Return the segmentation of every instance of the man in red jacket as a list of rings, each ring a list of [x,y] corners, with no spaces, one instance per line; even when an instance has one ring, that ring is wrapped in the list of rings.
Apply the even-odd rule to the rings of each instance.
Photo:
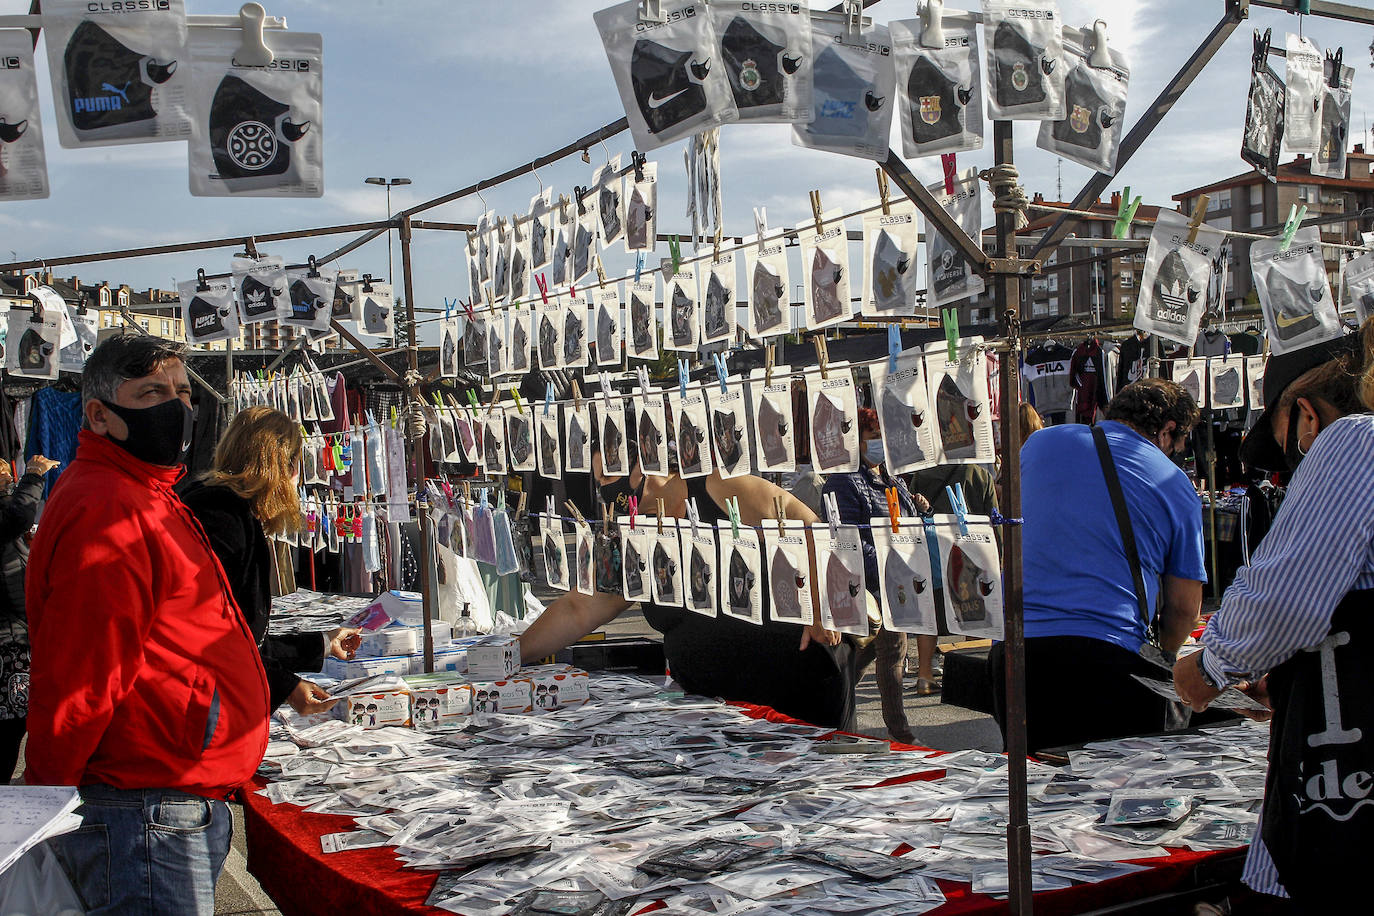
[[[259,653],[201,526],[173,492],[191,436],[190,387],[180,345],[154,337],[122,335],[98,346],[83,374],[83,425],[75,458],[55,484],[31,547],[26,587],[32,651],[27,782],[81,787],[83,827],[49,842],[89,913],[213,914],[215,883],[228,851],[232,821],[224,800],[253,774],[267,745],[268,688]]]

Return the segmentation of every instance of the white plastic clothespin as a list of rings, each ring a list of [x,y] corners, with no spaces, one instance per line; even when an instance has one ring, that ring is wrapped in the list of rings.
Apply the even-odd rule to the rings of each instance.
[[[606,373],[603,371],[598,373],[601,391],[608,411],[610,407],[611,387],[610,381]]]
[[[863,10],[863,0],[843,0],[843,14],[845,18],[847,31],[854,36],[862,33]]]
[[[692,536],[696,536],[698,526],[700,521],[698,508],[695,496],[687,500],[686,511],[691,528]]]
[[[649,374],[646,366],[642,365],[638,367],[638,376],[639,386],[642,393],[648,393],[650,388],[649,379]]]
[[[662,0],[641,0],[639,7],[639,18],[641,22],[652,22],[661,23],[666,21],[662,8]]]
[[[920,11],[920,17],[922,28],[920,43],[923,48],[940,49],[944,48],[946,40],[942,28],[943,0],[928,0]]]
[[[275,56],[264,40],[264,27],[266,20],[266,12],[261,4],[254,2],[244,3],[239,12],[240,25],[242,30],[242,42],[234,56],[235,64],[252,67],[264,67],[273,63]]]
[[[754,219],[756,230],[759,251],[763,250],[765,237],[768,230],[768,224],[766,214],[766,207],[753,208]]]
[[[1107,36],[1107,25],[1105,20],[1099,19],[1094,22],[1092,29],[1094,38],[1094,47],[1089,58],[1089,65],[1094,68],[1103,69],[1108,69],[1112,67],[1112,63],[1109,51]]]
[[[830,535],[832,542],[838,540],[838,536],[840,524],[840,519],[836,494],[834,492],[823,494],[823,502],[830,531]]]

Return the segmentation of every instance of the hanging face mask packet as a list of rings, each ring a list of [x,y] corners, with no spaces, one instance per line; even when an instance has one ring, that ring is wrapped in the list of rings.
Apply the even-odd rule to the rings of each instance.
[[[636,148],[644,152],[737,119],[738,114],[727,78],[709,8],[699,0],[668,0],[661,5],[663,21],[641,20],[639,0],[629,0],[593,14],[625,109]]]
[[[88,3],[84,0],[50,0],[42,6],[60,145],[70,147],[183,140],[191,134],[188,100],[191,67],[188,59],[185,11],[183,0],[162,0],[155,4]],[[235,46],[241,40],[235,29]]]
[[[394,308],[395,304],[392,285],[375,281],[370,282],[364,281],[360,290],[360,297],[362,304],[362,319],[361,330],[367,334],[382,337],[394,337]]]
[[[655,519],[651,522],[656,526],[648,541],[651,551],[649,559],[650,591],[653,604],[666,607],[684,607],[683,580],[681,565],[682,544],[680,539],[678,519],[661,519]]]
[[[340,269],[335,276],[335,291],[332,305],[331,318],[338,320],[356,320],[358,316],[357,285],[359,273],[356,269]]]
[[[1374,315],[1374,252],[1366,251],[1344,265],[1346,298],[1344,306],[1353,308],[1357,325],[1361,325],[1370,315]]]
[[[683,479],[709,476],[713,470],[708,411],[703,388],[688,385],[685,399],[677,389],[668,392],[669,413],[675,425],[675,438],[677,446],[678,472]]]
[[[750,377],[750,397],[755,428],[752,440],[757,446],[756,455],[758,470],[762,473],[792,472],[796,471],[790,366],[775,366],[770,380],[765,369],[754,370]]]
[[[1173,367],[1173,380],[1187,392],[1200,409],[1209,408],[1207,379],[1209,358],[1204,357],[1175,359]]]
[[[86,361],[97,345],[98,331],[98,315],[93,311],[68,305],[65,309],[65,322],[75,333],[75,337],[68,343],[64,334],[60,352],[59,367],[61,371],[81,372],[84,368]]]
[[[768,601],[770,618],[775,621],[810,625],[814,619],[811,585],[811,557],[806,536],[806,524],[800,521],[778,521],[766,520],[762,523],[764,568],[768,577]]]
[[[897,358],[895,371],[890,371],[890,361],[881,361],[870,366],[870,374],[879,420],[886,466],[891,474],[902,474],[934,466],[937,462],[936,424],[929,408],[929,395],[925,372],[925,361],[920,347],[902,351]]]
[[[506,361],[509,371],[514,374],[523,374],[529,370],[532,338],[531,333],[531,324],[535,315],[531,310],[516,308],[510,313],[508,323],[509,333],[506,351]]]
[[[1094,48],[1094,32],[1090,29],[1064,29],[1062,65],[1068,70],[1064,79],[1065,117],[1055,121],[1042,121],[1037,140],[1038,147],[1107,175],[1114,175],[1123,127],[1129,80],[1129,70],[1125,56],[1113,47],[1107,48],[1111,67],[1095,68],[1089,62]]]
[[[570,591],[572,584],[567,554],[567,547],[561,520],[556,515],[540,514],[539,519],[539,542],[545,573],[545,581],[549,586],[562,591]]]
[[[23,200],[48,198],[49,188],[33,51],[30,33],[20,29],[2,29],[0,33],[0,60],[5,64],[0,70],[0,200]]]
[[[723,478],[747,476],[752,473],[749,442],[745,434],[746,419],[744,385],[734,379],[728,379],[724,393],[717,388],[711,390],[709,399],[711,434],[715,449],[715,465]]]
[[[494,234],[491,247],[493,260],[492,269],[492,296],[497,302],[506,300],[510,294],[510,267],[513,251],[513,232],[508,227],[498,229]]]
[[[1197,336],[1216,257],[1225,238],[1224,234],[1200,225],[1194,241],[1189,243],[1189,218],[1176,211],[1160,210],[1150,237],[1134,321],[1135,328],[1185,346],[1192,346]]]
[[[929,226],[926,234],[928,258],[927,307],[937,307],[981,294],[985,291],[985,282],[959,250],[935,228]],[[970,237],[976,239],[981,237],[981,187],[975,167],[960,172],[955,182],[953,195],[946,194],[943,181],[929,185],[928,189]]]
[[[1243,407],[1245,403],[1244,368],[1244,358],[1238,355],[1214,358],[1210,360],[1209,371],[1210,408],[1215,409],[1231,409]]]
[[[1292,33],[1286,35],[1286,70],[1283,82],[1285,94],[1285,121],[1284,144],[1290,152],[1311,155],[1318,151],[1321,138],[1321,115],[1323,84],[1323,58],[1321,50],[1312,40]]]
[[[736,530],[729,520],[717,521],[721,551],[718,600],[720,608],[725,615],[757,625],[763,624],[763,584],[760,580],[761,556],[762,552],[758,534],[754,528],[741,523]]]
[[[488,475],[504,474],[508,472],[504,412],[502,408],[497,407],[487,410],[484,421],[478,425],[481,435],[481,452],[480,465]]]
[[[599,241],[598,215],[591,202],[594,198],[594,191],[588,191],[584,196],[583,205],[584,209],[578,214],[573,231],[573,239],[570,270],[567,281],[573,284],[580,283],[593,269],[593,258],[597,253]]]
[[[464,357],[467,366],[485,366],[487,362],[487,322],[485,318],[472,317],[465,320],[463,341]]]
[[[189,146],[190,189],[193,196],[320,197],[324,191],[324,152],[322,39],[319,34],[269,30],[263,37],[275,56],[269,67],[246,67],[234,62],[243,36],[235,29],[193,28],[190,33],[193,132]]]
[[[813,79],[811,120],[794,126],[793,145],[881,161],[888,156],[891,124],[896,102],[896,73],[893,62],[890,32],[886,26],[873,25],[853,34],[842,20],[813,18],[812,46],[816,50],[812,67]]]
[[[592,186],[599,223],[600,236],[604,247],[622,241],[626,217],[625,211],[626,201],[624,193],[625,183],[621,171],[621,158],[618,154],[597,170],[594,176]]]
[[[805,273],[804,294],[805,328],[812,331],[848,320],[852,313],[847,231],[842,212],[837,210],[823,214],[821,229],[818,233],[813,225],[798,229],[802,265]]]
[[[625,246],[628,251],[652,251],[656,245],[657,223],[656,219],[657,201],[657,162],[644,162],[641,168],[642,176],[632,173],[626,178],[627,193],[625,223]]]
[[[10,373],[30,378],[55,379],[59,376],[59,356],[62,327],[62,315],[66,304],[54,291],[40,286],[30,292],[33,302],[32,308],[13,307],[9,308],[5,367]]]
[[[510,455],[510,471],[515,472],[533,472],[536,468],[536,458],[532,420],[529,410],[509,410],[505,413],[508,451]]]
[[[593,426],[599,438],[603,472],[607,475],[622,476],[628,475],[631,470],[625,425],[626,414],[622,397],[596,399],[593,403]]]
[[[1000,554],[992,526],[985,516],[966,516],[967,534],[962,533],[955,516],[939,514],[933,518],[938,545],[947,623],[951,631],[974,639],[987,638],[999,640],[1004,638],[1003,607]]]
[[[643,517],[637,518],[635,526],[631,528],[630,517],[620,517],[617,521],[621,543],[622,595],[628,601],[650,600],[652,576],[649,566],[656,539],[651,528],[652,521]]]
[[[535,341],[539,367],[544,370],[551,370],[559,368],[562,348],[563,308],[558,299],[554,298],[544,307],[537,310],[535,320]]]
[[[655,317],[658,272],[645,270],[639,282],[629,282],[629,302],[627,312],[628,328],[626,334],[626,349],[630,357],[643,360],[655,361],[659,358],[658,337],[658,325]]]
[[[586,298],[570,298],[563,301],[560,296],[560,302],[564,305],[561,316],[562,334],[562,360],[559,368],[581,368],[587,366],[587,338],[586,325],[587,317]]]
[[[644,392],[637,388],[631,403],[631,413],[636,427],[632,431],[636,438],[639,462],[644,473],[667,477],[669,472],[669,431],[667,423],[665,404],[662,392],[655,390]]]
[[[894,21],[890,23],[904,154],[909,158],[982,149],[984,140],[982,80],[976,24],[968,13],[945,12],[940,20],[946,43],[943,48],[925,48],[920,40],[923,31],[920,19]]]
[[[560,424],[560,414],[557,405],[553,405],[551,409],[546,412],[543,407],[536,408],[536,423],[538,446],[538,470],[541,476],[551,479],[560,479],[563,473],[561,455],[559,430]]]
[[[816,548],[818,588],[822,624],[828,629],[856,636],[867,636],[870,628],[865,587],[863,543],[857,526],[816,524],[811,527]]]
[[[288,292],[291,308],[291,315],[283,320],[284,324],[320,331],[329,329],[333,301],[335,296],[336,271],[319,271],[311,269],[299,269],[287,272]]]
[[[720,45],[720,58],[726,74],[740,121],[805,123],[811,116],[811,85],[812,35],[809,2],[765,3],[726,0],[709,4]]]
[[[706,265],[704,296],[701,309],[701,345],[715,344],[728,341],[733,338],[736,322],[736,285],[735,252],[726,251],[720,253],[719,257],[701,262]]]
[[[935,635],[938,631],[932,581],[931,559],[925,526],[921,519],[897,519],[898,532],[893,532],[891,518],[871,518],[871,530],[877,558],[884,629],[891,631]]]
[[[983,0],[984,34],[988,58],[988,118],[994,120],[1060,120],[1064,118],[1064,66],[1059,7],[1055,0]]]
[[[591,528],[584,522],[575,523],[576,546],[575,551],[574,589],[579,593],[590,596],[596,594],[595,581],[595,566],[594,562],[596,537]]]
[[[779,234],[760,243],[756,234],[745,239],[745,274],[748,297],[748,334],[757,340],[789,333],[791,329],[791,317],[788,264],[785,239]]]
[[[440,324],[441,332],[440,337],[439,362],[441,378],[456,378],[459,368],[459,344],[461,340],[461,332],[459,328],[459,320],[456,316],[445,318]]]
[[[1346,177],[1347,144],[1350,127],[1354,69],[1341,64],[1341,55],[1339,51],[1335,57],[1328,55],[1324,61],[1324,78],[1321,92],[1320,137],[1316,153],[1311,160],[1311,174],[1321,177],[1342,179]]]
[[[235,305],[234,286],[228,277],[211,280],[193,280],[177,284],[182,309],[183,325],[186,341],[191,344],[200,344],[212,341],[237,338],[239,331],[239,315]]]
[[[1343,329],[1331,293],[1323,259],[1320,235],[1317,227],[1307,227],[1296,231],[1291,246],[1285,251],[1280,251],[1281,239],[1273,238],[1252,243],[1250,256],[1253,278],[1264,314],[1271,355],[1277,355],[1341,336]]]
[[[622,337],[623,329],[620,302],[620,283],[612,283],[596,288],[590,295],[593,303],[594,339],[597,364],[601,366],[619,365],[621,361]]]
[[[566,405],[563,413],[565,430],[564,447],[566,468],[567,472],[585,472],[590,469],[591,419],[589,406],[585,403],[579,406],[575,404]]]
[[[949,361],[947,348],[938,346],[925,349],[925,366],[928,403],[933,404],[937,431],[936,440],[940,464],[965,463],[987,463],[994,460],[995,452],[986,354],[981,337],[961,338],[956,349],[957,360]]]
[[[241,324],[249,324],[272,320],[283,320],[290,317],[292,310],[284,261],[279,255],[256,258],[231,258],[231,271],[239,304]]]
[[[865,214],[863,218],[863,262],[865,270],[861,311],[864,316],[890,319],[915,316],[917,292],[920,288],[918,268],[920,246],[916,210],[913,204],[896,202],[889,206],[890,213],[885,214],[880,210]]]
[[[1275,181],[1286,129],[1286,90],[1283,82],[1268,63],[1269,31],[1263,36],[1256,30],[1254,38],[1254,49],[1241,152],[1242,159],[1251,164],[1271,181]]]
[[[696,352],[699,348],[699,326],[696,296],[697,286],[694,266],[682,265],[676,273],[666,279],[664,308],[666,324],[663,345],[665,350]],[[671,272],[671,267],[664,271],[665,277]]]
[[[812,463],[817,473],[851,472],[859,469],[859,437],[856,419],[858,414],[857,397],[852,373],[847,367],[831,365],[823,376],[819,370],[808,372],[805,379],[811,440]]]

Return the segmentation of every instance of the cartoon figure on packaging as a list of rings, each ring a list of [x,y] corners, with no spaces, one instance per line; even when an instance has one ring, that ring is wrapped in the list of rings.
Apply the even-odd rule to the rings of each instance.
[[[474,708],[476,712],[483,713],[488,712],[488,703],[489,691],[484,689],[477,689],[474,701]]]
[[[533,701],[534,708],[542,709],[546,709],[550,708],[547,703],[548,699],[548,685],[540,684],[536,686]]]
[[[369,721],[368,722],[369,727],[377,725],[377,718],[378,706],[374,703],[369,703],[366,709]]]

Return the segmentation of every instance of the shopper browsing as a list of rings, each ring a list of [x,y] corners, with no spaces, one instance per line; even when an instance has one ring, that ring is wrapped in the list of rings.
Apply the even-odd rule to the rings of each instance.
[[[52,491],[31,549],[26,595],[33,654],[26,778],[30,784],[80,786],[82,828],[48,841],[88,910],[113,914],[212,914],[215,883],[229,848],[231,821],[224,799],[251,777],[263,756],[267,738],[268,686],[254,641],[201,526],[173,491],[191,436],[190,388],[181,345],[154,337],[118,336],[101,343],[86,364],[83,377],[83,417],[76,456]]]
[[[1205,709],[1225,686],[1253,684],[1252,695],[1266,696],[1274,711],[1263,813],[1242,880],[1264,894],[1291,896],[1304,912],[1346,911],[1365,886],[1365,871],[1374,855],[1374,729],[1374,613],[1374,417],[1365,411],[1374,409],[1374,319],[1370,319],[1358,335],[1270,357],[1264,380],[1264,411],[1242,445],[1241,459],[1252,468],[1293,471],[1287,497],[1249,565],[1240,569],[1200,639],[1204,649],[1178,661],[1173,672],[1178,693],[1197,710]]]
[[[1049,427],[1032,435],[1021,450],[1028,749],[1040,749],[1160,731],[1170,724],[1168,703],[1130,677],[1134,674],[1158,677],[1163,672],[1141,654],[1170,655],[1181,646],[1198,620],[1205,572],[1200,500],[1190,480],[1170,458],[1181,452],[1200,412],[1190,395],[1177,383],[1149,378],[1125,387],[1108,405],[1105,421],[1094,427],[1076,424]],[[997,718],[1005,733],[1004,644],[998,644],[989,655]],[[1123,512],[1118,513],[1108,481],[1117,477]]]
[[[267,674],[272,709],[287,701],[302,716],[327,711],[335,705],[321,687],[297,677],[296,671],[319,671],[326,651],[339,658],[351,658],[358,629],[340,628],[326,634],[304,634],[288,637],[267,637],[272,595],[281,593],[275,552],[267,536],[298,530],[301,516],[298,488],[303,441],[301,426],[280,410],[255,405],[237,413],[217,446],[212,470],[180,491],[181,497],[202,525],[225,572],[235,598],[257,642]]]

